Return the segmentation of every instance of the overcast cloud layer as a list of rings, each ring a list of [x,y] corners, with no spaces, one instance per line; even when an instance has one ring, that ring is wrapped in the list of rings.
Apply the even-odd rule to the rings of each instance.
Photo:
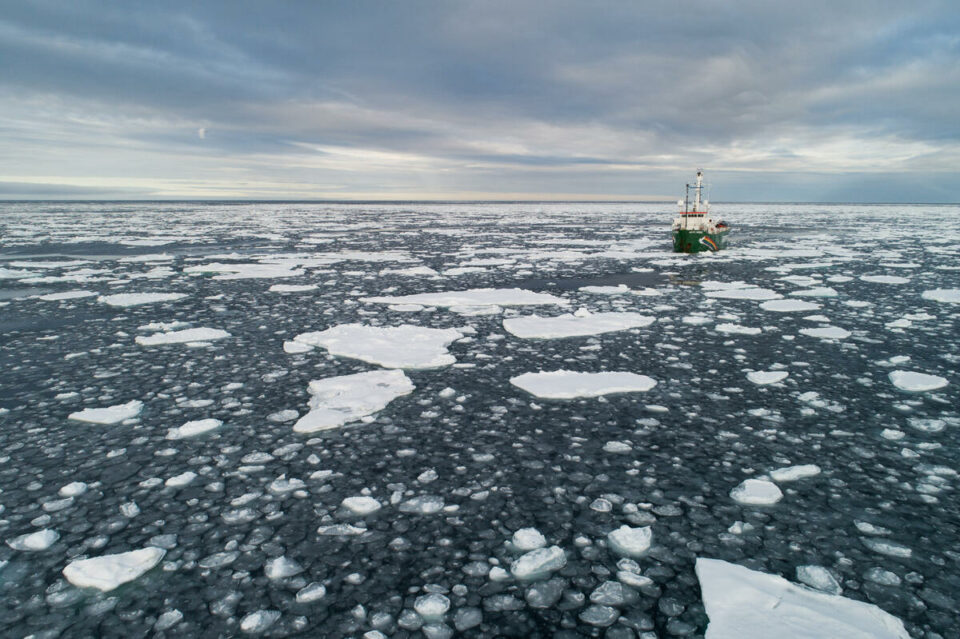
[[[958,202],[960,164],[960,13],[955,0],[940,2],[779,2],[477,1],[225,2],[100,3],[77,1],[5,3],[0,21],[0,199],[37,198],[542,199],[675,198],[698,166],[708,169],[714,200]]]

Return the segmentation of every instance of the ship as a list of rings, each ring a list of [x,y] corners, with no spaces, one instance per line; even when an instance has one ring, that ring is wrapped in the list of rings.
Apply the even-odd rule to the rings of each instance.
[[[697,171],[695,184],[686,184],[685,198],[677,202],[680,210],[672,225],[674,252],[690,253],[703,252],[716,252],[726,247],[730,227],[721,219],[712,217],[709,211],[709,202],[703,198],[703,169]],[[691,190],[694,194],[691,200]]]

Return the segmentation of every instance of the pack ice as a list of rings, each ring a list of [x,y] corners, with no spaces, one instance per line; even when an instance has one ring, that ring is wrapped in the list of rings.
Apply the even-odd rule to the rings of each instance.
[[[457,329],[437,329],[405,324],[394,327],[378,327],[359,324],[344,324],[319,332],[302,333],[294,337],[294,342],[313,347],[323,347],[333,355],[347,357],[390,368],[424,369],[442,367],[453,363],[457,360],[445,349],[449,344],[464,335]]]
[[[63,570],[63,574],[71,584],[80,587],[93,588],[103,591],[110,591],[125,583],[135,580],[158,564],[165,554],[165,550],[155,547],[148,547],[143,549],[91,558],[72,561]]]
[[[948,385],[948,380],[939,376],[911,371],[897,370],[890,373],[888,376],[891,382],[899,389],[912,392],[922,392],[940,389]]]
[[[226,331],[221,329],[205,328],[202,327],[156,333],[148,336],[137,336],[135,339],[136,343],[143,346],[150,346],[185,343],[202,342],[213,341],[226,338],[232,335]]]
[[[538,397],[556,399],[569,399],[581,397],[595,397],[611,393],[644,392],[653,388],[657,382],[648,376],[627,372],[605,372],[593,373],[559,370],[550,372],[527,373],[510,378],[510,383]]]
[[[97,301],[116,307],[125,307],[179,300],[187,296],[186,294],[178,293],[127,293],[108,295],[99,297]]]
[[[72,420],[101,424],[115,424],[127,419],[135,417],[140,414],[144,403],[136,399],[124,404],[101,408],[89,408],[69,414],[68,418]]]
[[[648,326],[655,321],[655,317],[629,312],[609,312],[593,314],[579,311],[574,314],[566,314],[554,317],[542,317],[535,315],[507,319],[503,321],[504,329],[517,337],[545,339],[592,335]]]
[[[411,392],[416,388],[401,370],[381,370],[310,381],[309,391],[312,396],[309,402],[310,411],[298,420],[294,426],[294,431],[300,433],[309,433],[336,428],[381,410],[394,399]]]
[[[462,306],[511,306],[534,305],[564,305],[569,304],[566,300],[549,294],[539,293],[517,288],[505,289],[482,288],[461,291],[417,294],[397,297],[384,296],[360,298],[362,302],[368,303],[391,304],[417,304],[427,306],[451,307]]]
[[[900,620],[876,606],[840,596],[817,592],[791,583],[781,577],[752,570],[722,560],[697,558],[694,570],[700,582],[705,610],[709,619],[705,639],[768,639],[772,637],[792,637],[862,639],[908,639],[909,635]]]

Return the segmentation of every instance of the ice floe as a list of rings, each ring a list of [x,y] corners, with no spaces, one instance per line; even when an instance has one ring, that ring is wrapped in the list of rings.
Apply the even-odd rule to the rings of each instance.
[[[221,329],[199,327],[180,330],[157,333],[147,336],[137,336],[134,341],[141,346],[151,346],[186,343],[205,342],[213,341],[231,337],[230,333]]]
[[[109,407],[97,408],[89,408],[69,414],[68,418],[72,420],[100,424],[114,424],[138,416],[142,410],[143,406],[143,402],[136,400],[132,400],[126,403]]]
[[[772,300],[764,302],[760,304],[762,310],[775,312],[794,312],[819,310],[821,306],[817,304],[800,300],[783,299],[785,300]]]
[[[187,297],[187,294],[181,293],[124,293],[122,294],[115,294],[98,297],[98,301],[116,307],[127,307],[140,305],[173,301]]]
[[[503,323],[504,329],[518,337],[532,339],[546,339],[593,335],[648,326],[655,321],[655,317],[629,312],[566,314],[554,317],[541,317],[536,315],[504,319]]]
[[[77,587],[94,588],[103,591],[110,591],[125,583],[133,581],[157,565],[167,552],[163,548],[147,547],[138,550],[72,561],[63,570],[63,574],[70,583]]]
[[[428,306],[448,307],[455,306],[482,306],[486,305],[507,306],[538,305],[568,305],[567,300],[548,294],[535,292],[517,288],[503,289],[484,288],[450,292],[434,293],[426,293],[395,297],[383,296],[361,298],[362,302],[368,303],[391,304],[417,304]]]
[[[613,552],[624,557],[637,558],[645,555],[652,542],[653,533],[651,527],[647,526],[639,527],[632,527],[623,524],[621,527],[607,534],[608,545]]]
[[[546,548],[539,548],[526,553],[513,562],[510,567],[510,571],[516,579],[530,581],[545,578],[551,573],[561,569],[566,565],[567,561],[564,550],[556,545]]]
[[[896,284],[905,284],[910,282],[910,278],[900,276],[878,275],[860,275],[860,280],[871,283]]]
[[[902,390],[913,392],[921,392],[937,390],[946,386],[949,384],[948,380],[942,377],[913,371],[897,370],[890,372],[888,376],[892,384]]]
[[[223,422],[217,419],[211,418],[186,422],[181,426],[169,429],[166,436],[167,440],[175,440],[199,436],[213,431],[219,428]]]
[[[95,292],[84,290],[76,290],[72,291],[68,291],[36,296],[36,299],[47,301],[62,301],[80,299],[97,295]]]
[[[749,327],[731,323],[722,323],[716,325],[714,328],[717,332],[729,334],[742,335],[757,335],[761,333],[762,329],[758,327]]]
[[[833,326],[825,326],[827,327],[807,328],[802,328],[799,332],[804,335],[826,340],[835,340],[844,339],[850,336],[850,332],[842,328]]]
[[[846,639],[909,639],[909,635],[900,620],[874,605],[831,594],[822,593],[792,584],[781,577],[752,570],[738,565],[715,559],[697,558],[695,571],[700,583],[705,610],[709,620],[706,632],[706,639],[768,639],[772,637],[842,637]]]
[[[803,289],[789,293],[790,296],[805,297],[819,297],[828,298],[837,297],[838,293],[835,289],[828,287],[814,287],[816,288]]]
[[[304,292],[316,290],[318,286],[314,284],[296,285],[275,284],[270,286],[268,290],[269,292],[290,293]]]
[[[424,369],[442,367],[453,363],[457,360],[447,350],[447,345],[464,336],[461,331],[453,328],[438,329],[405,324],[393,327],[381,327],[358,324],[346,324],[333,327],[324,331],[303,333],[294,337],[294,342],[309,346],[326,348],[332,355],[352,358],[390,368]]]
[[[783,494],[779,488],[771,482],[765,480],[755,479],[747,479],[730,491],[730,497],[739,503],[746,505],[772,505],[782,500]]]
[[[960,289],[934,289],[923,291],[921,295],[923,299],[945,303],[960,304]]]
[[[758,287],[753,287],[749,288],[731,288],[714,290],[710,290],[705,293],[705,297],[725,299],[746,300],[755,300],[759,301],[780,299],[781,295],[772,290]]]
[[[336,428],[348,423],[359,420],[384,408],[394,399],[412,392],[416,388],[401,370],[382,370],[328,378],[310,382],[309,391],[312,396],[309,403],[310,411],[298,420],[294,426],[294,431],[300,433],[309,433]]]
[[[341,506],[356,515],[365,516],[374,513],[382,508],[382,504],[371,496],[350,496],[342,500]]]
[[[61,536],[55,530],[43,529],[38,531],[16,537],[7,541],[7,545],[11,548],[18,551],[33,552],[37,552],[46,550],[52,546]]]
[[[770,478],[777,482],[788,482],[815,476],[820,474],[821,470],[819,466],[812,464],[799,465],[780,468],[770,472]]]
[[[510,383],[538,397],[556,399],[569,399],[581,397],[595,397],[613,393],[644,392],[653,388],[657,382],[648,376],[627,372],[605,372],[593,373],[559,370],[549,372],[527,373],[510,378]]]
[[[758,371],[747,373],[747,379],[753,383],[759,385],[764,385],[777,383],[786,379],[789,375],[789,373],[785,371]]]

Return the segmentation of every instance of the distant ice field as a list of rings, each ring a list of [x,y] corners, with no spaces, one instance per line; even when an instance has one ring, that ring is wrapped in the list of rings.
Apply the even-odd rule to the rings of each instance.
[[[960,637],[960,305],[960,233],[957,206],[715,205],[732,227],[728,251],[685,256],[671,253],[672,204],[9,203],[0,203],[0,636],[613,637],[735,637],[746,614],[757,635],[786,624],[873,636]]]

